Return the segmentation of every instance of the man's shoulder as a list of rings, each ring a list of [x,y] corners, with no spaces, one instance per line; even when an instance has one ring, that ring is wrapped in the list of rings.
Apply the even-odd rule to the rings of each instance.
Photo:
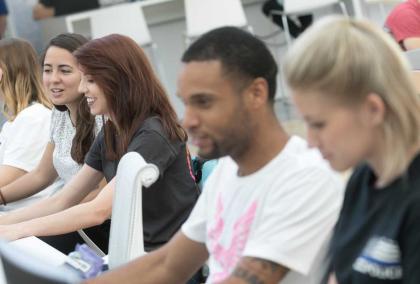
[[[284,148],[277,156],[275,159],[278,167],[285,168],[282,170],[291,174],[296,173],[311,171],[319,171],[331,173],[333,172],[330,167],[327,161],[323,159],[321,154],[318,149],[314,148],[310,148],[305,140],[301,138],[296,136],[292,136]]]

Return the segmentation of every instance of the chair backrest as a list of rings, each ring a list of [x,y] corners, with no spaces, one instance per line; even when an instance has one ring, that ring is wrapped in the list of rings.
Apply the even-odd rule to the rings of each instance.
[[[386,4],[392,4],[404,2],[404,0],[364,0],[365,3],[369,4],[373,3]]]
[[[420,47],[419,49],[415,49],[406,51],[405,54],[413,70],[415,70],[420,71]]]
[[[37,258],[12,245],[2,241],[0,244],[0,283],[17,284],[27,283],[36,284],[61,284],[80,283],[81,279],[76,272],[66,268],[63,266],[57,267],[47,264],[41,258]]]
[[[150,45],[152,42],[151,36],[145,19],[142,7],[136,3],[124,3],[95,10],[73,14],[66,17],[66,22],[67,32],[77,32],[85,35],[88,33],[91,38],[99,38],[114,33],[125,35],[130,37],[140,45]],[[119,20],[113,20],[117,18]]]
[[[91,21],[92,33],[92,38],[99,38],[114,33],[116,33],[128,36],[135,40],[140,45],[148,45],[152,42],[150,33],[143,12],[142,7],[133,3],[126,3],[96,10],[92,15]]]
[[[114,192],[109,248],[109,267],[114,268],[127,262],[134,258],[145,254],[143,236],[142,194],[142,187],[148,187],[154,183],[159,177],[159,170],[155,165],[146,163],[142,156],[136,152],[129,152],[122,157],[117,168],[116,181]]]
[[[417,91],[420,95],[420,71],[413,71],[412,73],[412,77]]]
[[[190,38],[198,37],[198,36],[211,30],[223,26],[247,27],[247,22],[244,10],[240,0],[185,0],[186,32],[186,36]]]
[[[337,4],[342,1],[336,0],[284,0],[284,12],[287,14],[291,14],[304,12],[319,9],[328,6],[332,5]]]
[[[406,57],[408,60],[410,64],[413,71],[412,73],[412,77],[417,90],[420,94],[420,49],[412,49],[414,50],[409,50],[405,52]]]

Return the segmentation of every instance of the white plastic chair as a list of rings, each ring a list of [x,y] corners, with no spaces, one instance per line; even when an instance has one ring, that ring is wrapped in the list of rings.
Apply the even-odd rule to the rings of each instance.
[[[242,4],[240,0],[184,0],[185,8],[186,26],[185,41],[187,46],[195,38],[213,29],[225,26],[233,26],[241,28],[246,28],[252,33],[252,29],[248,24]]]
[[[149,187],[159,178],[159,170],[155,165],[146,163],[142,156],[136,152],[129,152],[123,156],[117,168],[116,183],[114,193],[111,225],[109,247],[109,266],[111,269],[123,264],[137,257],[145,254],[143,236],[142,194],[143,187]]]
[[[419,49],[415,49],[406,51],[405,54],[413,70],[420,71],[420,47]]]
[[[271,11],[271,15],[281,15],[285,33],[286,41],[289,47],[292,41],[289,31],[289,27],[287,19],[287,16],[291,16],[295,15],[304,14],[312,11],[330,6],[334,6],[338,5],[344,15],[348,15],[348,13],[345,4],[340,0],[284,0],[283,5],[284,11]]]
[[[125,35],[135,40],[139,45],[144,46],[152,45],[152,41],[148,27],[146,23],[142,8],[139,6],[131,3],[122,4],[108,7],[96,10],[92,13],[91,24],[92,38],[99,38],[114,33]],[[112,20],[117,18],[119,20]]]
[[[386,5],[395,5],[399,3],[404,2],[404,0],[364,0],[365,4],[370,5],[374,5],[379,6],[381,18],[384,19],[386,18],[389,13],[386,8]]]
[[[85,29],[87,24],[90,28],[90,36],[94,39],[115,33],[121,34],[129,37],[136,41],[141,46],[145,48],[150,48],[150,52],[151,60],[156,68],[156,70],[160,77],[162,82],[166,82],[165,73],[160,63],[157,59],[156,51],[157,47],[155,43],[152,40],[143,11],[142,6],[137,3],[125,3],[94,10],[70,15],[66,17],[67,32],[78,32],[75,27],[80,26]],[[85,35],[87,31],[81,31],[80,33]]]
[[[419,93],[420,93],[420,49],[414,49],[405,52],[406,57],[408,60],[411,66],[413,72],[412,73],[412,77],[416,88]]]

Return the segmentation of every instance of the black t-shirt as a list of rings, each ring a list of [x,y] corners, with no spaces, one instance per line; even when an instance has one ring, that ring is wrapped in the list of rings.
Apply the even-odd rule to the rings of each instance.
[[[96,9],[100,7],[98,0],[39,0],[39,4],[40,3],[47,7],[54,8],[55,10],[55,16],[67,15],[68,14],[75,13],[88,10]]]
[[[159,168],[160,176],[158,180],[150,187],[143,191],[143,225],[145,249],[149,251],[162,245],[168,241],[178,230],[182,224],[187,218],[195,203],[198,197],[198,191],[189,169],[187,158],[186,143],[179,140],[175,141],[169,140],[158,117],[152,117],[145,120],[137,131],[129,144],[127,152],[134,151],[140,153],[146,162],[155,164]],[[108,182],[115,176],[119,161],[109,161],[105,157],[104,127],[97,137],[85,159],[86,164],[95,169],[102,172]]]
[[[334,234],[331,245],[332,268],[340,284],[388,284],[401,283],[420,284],[420,154],[413,161],[405,174],[387,186],[381,189],[373,188],[376,178],[371,168],[365,165],[356,169],[348,184],[342,210]]]

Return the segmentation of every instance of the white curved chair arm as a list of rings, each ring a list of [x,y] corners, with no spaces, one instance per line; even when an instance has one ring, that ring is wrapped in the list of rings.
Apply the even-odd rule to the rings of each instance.
[[[134,258],[145,254],[144,248],[143,231],[142,200],[142,188],[151,186],[159,177],[159,171],[156,165],[146,163],[142,156],[135,152],[129,152],[123,156],[118,166],[116,177],[116,183],[114,193],[110,236],[109,249],[109,266],[111,269],[123,264]]]

